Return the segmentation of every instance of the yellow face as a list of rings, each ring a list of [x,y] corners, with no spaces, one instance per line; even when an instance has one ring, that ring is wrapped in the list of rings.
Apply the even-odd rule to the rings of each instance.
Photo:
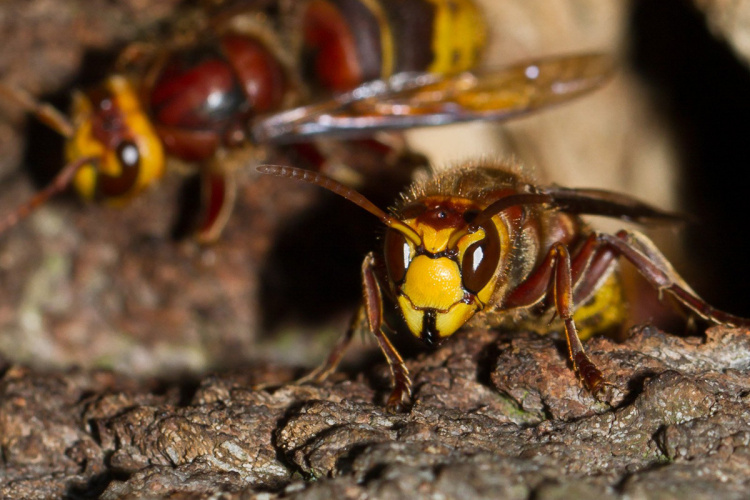
[[[498,270],[501,254],[501,243],[497,225],[492,219],[472,232],[467,231],[468,223],[462,220],[466,209],[453,201],[450,207],[438,206],[415,218],[402,221],[420,236],[420,245],[416,244],[397,230],[390,228],[386,234],[385,258],[389,279],[396,295],[397,304],[412,334],[430,344],[436,344],[453,334],[490,300],[498,279]]]
[[[131,84],[123,77],[117,75],[107,79],[102,86],[89,94],[75,93],[72,114],[76,132],[66,143],[66,154],[68,162],[91,156],[95,160],[83,166],[72,181],[76,189],[84,199],[104,199],[116,204],[127,200],[141,191],[163,175],[165,162],[162,144],[143,109]]]

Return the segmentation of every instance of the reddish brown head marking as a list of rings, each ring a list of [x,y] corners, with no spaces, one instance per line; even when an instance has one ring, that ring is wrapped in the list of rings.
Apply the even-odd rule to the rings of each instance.
[[[476,212],[476,207],[469,203],[459,200],[444,198],[428,198],[422,202],[409,205],[399,212],[400,219],[414,219],[417,225],[423,224],[428,225],[438,231],[444,229],[464,227],[467,224],[466,215],[472,213]]]

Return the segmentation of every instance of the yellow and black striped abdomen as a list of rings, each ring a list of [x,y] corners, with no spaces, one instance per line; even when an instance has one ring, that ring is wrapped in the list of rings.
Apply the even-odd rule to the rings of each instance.
[[[434,14],[432,25],[431,47],[433,56],[431,64],[426,69],[431,72],[442,73],[455,73],[467,70],[475,66],[485,43],[486,29],[481,13],[472,0],[422,0],[434,6]],[[405,38],[405,44],[409,44],[409,39]]]
[[[573,318],[578,330],[579,339],[585,340],[599,334],[618,336],[626,323],[628,311],[626,298],[621,277],[618,270],[614,270],[597,288],[595,292],[579,304],[574,305]],[[552,332],[564,332],[564,324],[554,313],[554,306],[550,300],[542,311],[533,308],[523,311],[515,311],[507,315],[501,313],[498,317],[488,318],[485,322],[490,325],[517,330],[528,330],[543,335]]]
[[[473,0],[312,0],[306,4],[302,19],[304,38],[303,58],[308,78],[323,87],[338,91],[350,89],[365,81],[387,77],[404,71],[447,73],[456,73],[474,67],[485,43],[486,29],[480,12]]]
[[[618,271],[614,270],[602,283],[591,297],[587,298],[581,305],[576,305],[573,317],[574,321],[578,328],[579,337],[583,340],[598,334],[616,334],[625,322],[627,317],[626,301],[621,278]]]

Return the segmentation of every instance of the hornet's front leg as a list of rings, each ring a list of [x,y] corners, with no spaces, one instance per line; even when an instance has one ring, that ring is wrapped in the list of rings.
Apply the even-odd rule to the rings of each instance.
[[[394,388],[387,402],[388,409],[394,411],[403,411],[405,403],[411,398],[411,381],[408,370],[401,356],[385,335],[382,329],[382,296],[380,288],[375,272],[375,256],[371,253],[366,256],[362,266],[362,272],[364,304],[370,331],[375,337],[388,363],[394,383]]]
[[[365,320],[364,316],[365,312],[364,305],[360,305],[348,329],[331,350],[328,356],[323,363],[306,375],[295,382],[297,384],[304,384],[311,383],[316,384],[324,382],[337,368],[350,344],[355,331],[359,330],[360,326]]]
[[[200,172],[201,188],[201,210],[200,219],[195,237],[199,243],[208,244],[216,242],[226,226],[233,209],[236,197],[237,189],[234,173],[209,164],[202,167]]]
[[[363,303],[359,308],[349,328],[333,348],[324,362],[318,367],[307,375],[297,381],[297,383],[319,383],[324,381],[335,371],[351,341],[355,332],[366,322],[370,331],[375,337],[388,363],[394,383],[394,388],[387,402],[387,407],[394,411],[400,411],[411,396],[411,382],[408,370],[401,356],[382,331],[382,295],[375,271],[375,256],[371,253],[366,256],[362,266]]]
[[[548,296],[551,286],[556,312],[563,322],[571,360],[574,368],[581,378],[586,388],[594,394],[601,390],[606,381],[602,373],[586,354],[580,339],[573,319],[574,305],[574,287],[593,277],[585,271],[591,271],[596,267],[597,274],[606,272],[606,266],[591,266],[590,262],[595,255],[596,245],[585,245],[584,250],[576,255],[572,263],[570,254],[566,245],[558,242],[549,251],[541,265],[518,287],[507,297],[503,305],[507,309],[520,308],[532,306]]]

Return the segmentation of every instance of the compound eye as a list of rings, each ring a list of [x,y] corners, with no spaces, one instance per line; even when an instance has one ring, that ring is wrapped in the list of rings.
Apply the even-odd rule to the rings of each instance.
[[[125,140],[119,143],[116,150],[117,157],[120,164],[122,165],[123,169],[130,169],[137,168],[140,162],[140,153],[137,146],[133,141]]]
[[[403,281],[411,259],[411,250],[405,236],[401,233],[392,229],[387,229],[385,237],[384,252],[386,267],[389,278],[393,283],[398,284]]]
[[[134,194],[139,174],[141,157],[137,146],[134,142],[127,140],[123,140],[118,144],[114,153],[117,161],[121,166],[119,175],[110,175],[104,172],[99,171],[97,181],[97,195],[105,199],[120,197]]]
[[[461,265],[463,286],[468,291],[474,294],[478,294],[489,282],[493,275],[497,267],[500,256],[500,242],[498,233],[493,223],[491,221],[481,226],[485,233],[485,238],[473,243],[465,250]]]

